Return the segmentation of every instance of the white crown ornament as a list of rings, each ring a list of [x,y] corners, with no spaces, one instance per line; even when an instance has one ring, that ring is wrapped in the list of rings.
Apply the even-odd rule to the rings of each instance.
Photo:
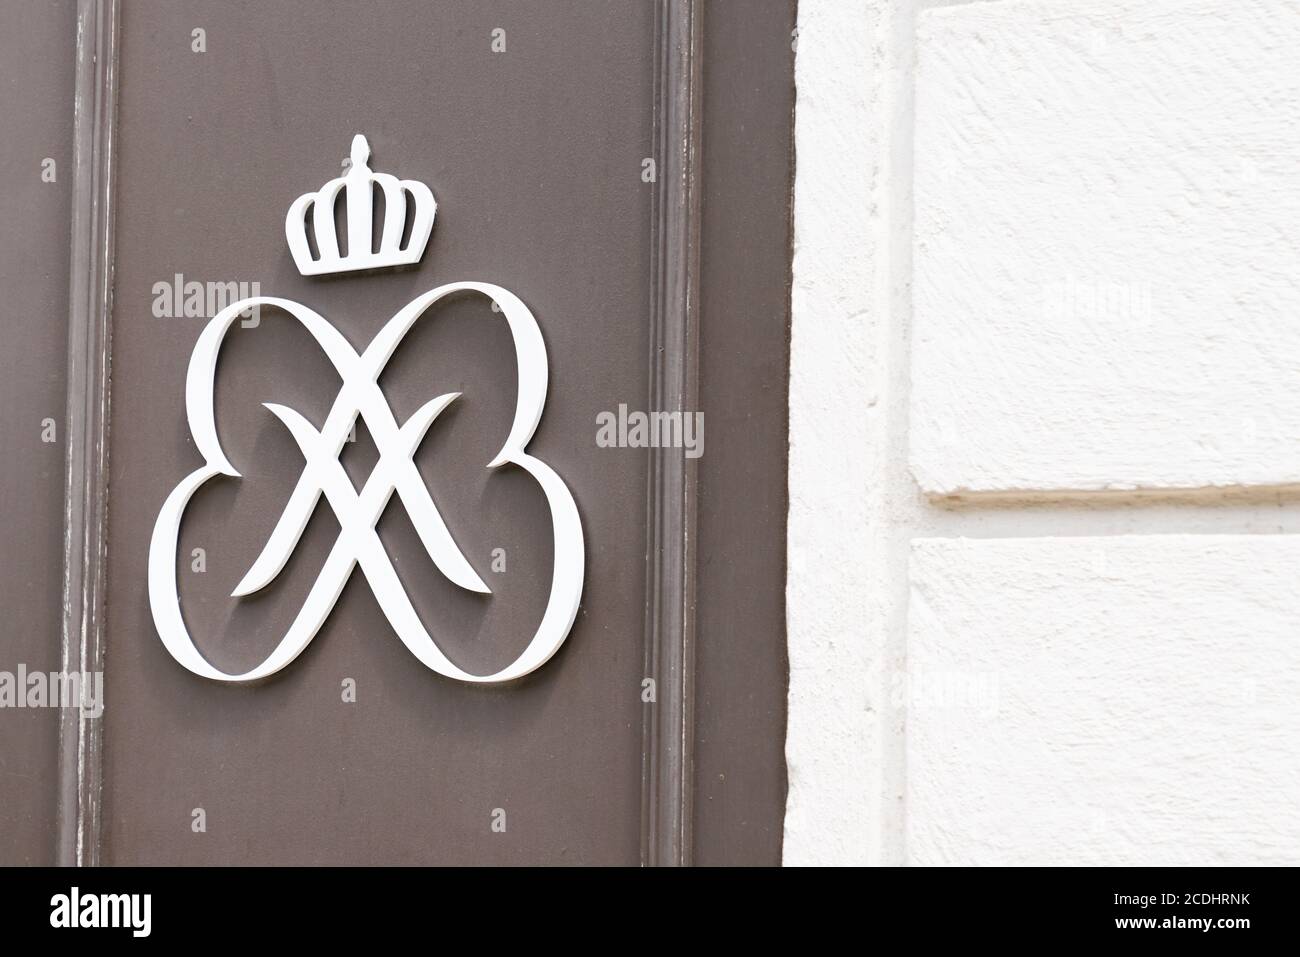
[[[299,196],[290,206],[285,221],[285,237],[299,272],[306,276],[386,268],[417,263],[421,259],[431,232],[437,206],[431,191],[424,183],[414,180],[400,180],[389,174],[372,172],[368,164],[370,149],[365,136],[357,133],[351,142],[351,165],[346,175],[329,181],[320,190]],[[341,256],[335,222],[335,206],[341,191],[346,199],[346,254]],[[382,229],[377,253],[374,249],[375,187],[382,189],[384,198]],[[310,212],[318,256],[313,257],[307,234],[307,217]],[[401,245],[410,211],[414,214],[408,242]]]

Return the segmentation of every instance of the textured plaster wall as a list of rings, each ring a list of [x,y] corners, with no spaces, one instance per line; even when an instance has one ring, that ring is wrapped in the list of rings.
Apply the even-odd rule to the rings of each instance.
[[[1300,558],[1300,232],[1300,5],[1288,0],[804,0],[799,9],[788,595],[790,658],[786,863],[1297,863],[1300,837],[1288,822],[1300,798],[1300,704],[1288,690],[1299,682]]]
[[[863,484],[883,438],[879,410],[880,340],[886,328],[877,290],[878,244],[867,241],[880,226],[875,193],[882,176],[883,130],[875,115],[882,101],[881,9],[872,3],[800,4],[796,66],[796,182],[790,387],[790,510],[788,530],[788,632],[790,636],[790,703],[787,732],[788,791],[784,859],[787,864],[861,862],[876,843],[871,830],[883,816],[878,712],[872,711],[869,673],[878,643],[879,596],[873,587],[881,565],[880,542],[864,533],[878,519],[880,502]]]

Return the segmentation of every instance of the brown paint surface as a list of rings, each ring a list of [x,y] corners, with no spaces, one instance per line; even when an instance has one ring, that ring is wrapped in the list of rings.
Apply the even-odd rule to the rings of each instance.
[[[129,3],[122,24],[110,569],[103,861],[107,863],[632,863],[638,855],[645,453],[595,447],[595,413],[645,396],[649,192],[639,177],[652,126],[649,5],[285,3],[254,5]],[[444,281],[471,279],[503,284],[530,304],[546,336],[552,374],[547,408],[530,449],[565,476],[584,516],[589,561],[583,608],[565,647],[547,667],[509,687],[466,687],[426,671],[396,639],[358,571],[317,639],[291,667],[255,687],[223,686],[190,676],[165,653],[150,622],[144,585],[148,533],[163,497],[197,462],[181,408],[185,365],[203,320],[152,316],[153,285],[177,273],[194,280],[260,281],[263,293],[293,298],[324,313],[359,349],[402,304]],[[427,625],[459,664],[484,670],[511,660],[536,628],[550,578],[550,534],[539,492],[524,475],[483,469],[504,438],[514,397],[512,358],[503,320],[479,297],[435,307],[400,348],[382,380],[400,422],[431,396],[463,390],[415,458],[458,543],[497,594],[485,600],[442,582],[395,501],[379,530]],[[310,338],[282,315],[264,312],[258,328],[237,330],[218,370],[218,425],[243,479],[214,482],[197,496],[182,529],[182,596],[200,646],[218,665],[249,667],[269,651],[300,603],[338,526],[323,502],[283,581],[244,603],[226,597],[262,545],[302,465],[296,446],[260,402],[283,402],[320,424],[337,378]],[[373,168],[427,181],[440,204],[431,242],[420,266],[397,274],[311,279],[298,277],[283,241],[283,214],[294,197],[336,175],[354,132],[369,136]],[[376,455],[362,434],[344,458],[359,481]],[[507,549],[507,574],[489,571],[494,547]],[[190,52],[190,30],[205,28],[207,53]],[[491,53],[491,30],[507,30],[507,53]],[[207,572],[191,573],[188,556],[205,547]],[[207,833],[191,833],[192,808],[205,809]],[[356,680],[357,703],[341,702],[342,679]],[[491,831],[493,809],[506,810],[506,833]]]
[[[116,189],[102,857],[104,864],[323,863],[636,863],[640,853],[648,460],[645,450],[596,447],[596,413],[647,406],[650,348],[652,190],[640,176],[653,147],[656,5],[638,0],[615,3],[285,0],[272,4],[131,0],[122,11]],[[531,450],[565,476],[583,515],[588,560],[583,605],[565,648],[539,672],[507,687],[465,687],[424,670],[395,637],[358,571],[311,647],[282,673],[250,687],[223,686],[191,676],[166,654],[149,618],[145,574],[149,533],[163,498],[198,462],[182,407],[186,365],[204,317],[155,317],[155,302],[179,272],[187,281],[260,283],[262,294],[292,298],[326,315],[359,350],[407,300],[443,282],[470,279],[503,284],[531,306],[547,340],[552,386]],[[694,860],[702,864],[778,864],[784,810],[786,405],[794,4],[712,0],[704,7],[699,395],[706,422],[696,521]],[[58,668],[63,446],[40,444],[40,419],[64,419],[73,36],[73,3],[0,7],[0,66],[17,81],[0,89],[3,176],[5,327],[3,436],[10,463],[0,475],[0,594],[7,617],[0,668]],[[514,403],[513,358],[503,319],[469,295],[433,308],[408,336],[380,380],[400,422],[431,396],[460,390],[415,459],[455,538],[495,594],[471,596],[441,579],[397,500],[384,512],[379,532],[426,625],[456,662],[483,672],[512,660],[530,637],[546,601],[552,541],[540,493],[524,473],[483,468],[505,437]],[[260,662],[295,614],[338,529],[323,500],[280,581],[248,600],[228,596],[263,544],[302,466],[297,446],[261,402],[288,404],[319,426],[337,390],[337,376],[310,336],[284,315],[265,308],[256,327],[233,330],[219,364],[216,415],[225,450],[244,478],[213,481],[191,501],[178,557],[183,606],[203,653],[229,671]],[[296,272],[283,239],[283,215],[292,199],[337,174],[354,132],[369,136],[373,169],[427,181],[439,200],[437,223],[421,265],[396,272],[305,279]],[[0,711],[0,864],[52,861],[59,742],[57,711]],[[343,464],[359,486],[378,454],[362,427]],[[40,183],[39,160],[59,159],[59,185]],[[343,679],[356,681],[357,702],[342,702]],[[206,53],[191,51],[193,29],[205,30]],[[507,572],[491,571],[495,548],[505,549]],[[206,833],[191,830],[193,809],[205,810]],[[506,53],[491,52],[496,28],[506,30]],[[491,830],[496,808],[506,812],[506,833]],[[207,569],[190,568],[199,547]]]
[[[695,863],[703,865],[780,863],[786,790],[784,751],[786,714],[785,561],[790,251],[791,141],[794,103],[792,33],[795,23],[794,3],[711,0],[705,8],[700,396],[706,424],[705,454],[699,459],[699,484],[696,676]]]
[[[0,328],[5,336],[0,354],[0,449],[4,450],[0,479],[0,671],[56,671],[61,667],[60,634],[64,460],[69,251],[75,28],[75,3],[25,0],[0,4],[0,222]],[[0,708],[0,864],[54,864],[59,711]],[[55,159],[56,182],[42,182],[42,160]],[[56,422],[56,442],[42,442],[42,421]]]

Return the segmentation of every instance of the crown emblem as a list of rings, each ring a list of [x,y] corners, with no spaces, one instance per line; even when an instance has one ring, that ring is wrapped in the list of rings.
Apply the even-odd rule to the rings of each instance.
[[[400,180],[389,174],[372,172],[368,164],[370,149],[365,136],[358,133],[351,142],[350,167],[345,175],[328,181],[320,190],[299,196],[290,207],[285,220],[285,236],[294,260],[301,275],[319,275],[367,269],[377,269],[417,263],[423,255],[435,218],[436,204],[432,192],[425,184],[415,180]],[[341,254],[335,214],[340,193],[346,201],[346,254]],[[381,233],[375,244],[376,186],[384,198]],[[408,220],[412,223],[407,242],[402,244]],[[315,242],[315,255],[308,240],[309,227]]]

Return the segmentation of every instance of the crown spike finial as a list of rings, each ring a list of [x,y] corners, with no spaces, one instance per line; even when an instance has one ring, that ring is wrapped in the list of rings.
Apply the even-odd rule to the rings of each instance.
[[[349,172],[326,183],[320,190],[299,196],[290,207],[285,220],[285,236],[300,274],[315,275],[407,265],[419,262],[427,244],[436,212],[436,202],[427,185],[416,180],[399,180],[390,174],[373,172],[369,166],[370,148],[366,137],[359,133],[352,137]],[[342,255],[335,220],[335,208],[341,193],[346,197],[347,225],[345,229],[347,253]],[[376,252],[373,225],[375,194],[383,192],[383,223]],[[306,231],[311,228],[317,253],[313,255]],[[401,243],[409,224],[409,240]]]
[[[369,170],[368,161],[370,154],[370,148],[364,134],[357,133],[353,138],[351,146],[350,160],[352,169],[362,169]]]

